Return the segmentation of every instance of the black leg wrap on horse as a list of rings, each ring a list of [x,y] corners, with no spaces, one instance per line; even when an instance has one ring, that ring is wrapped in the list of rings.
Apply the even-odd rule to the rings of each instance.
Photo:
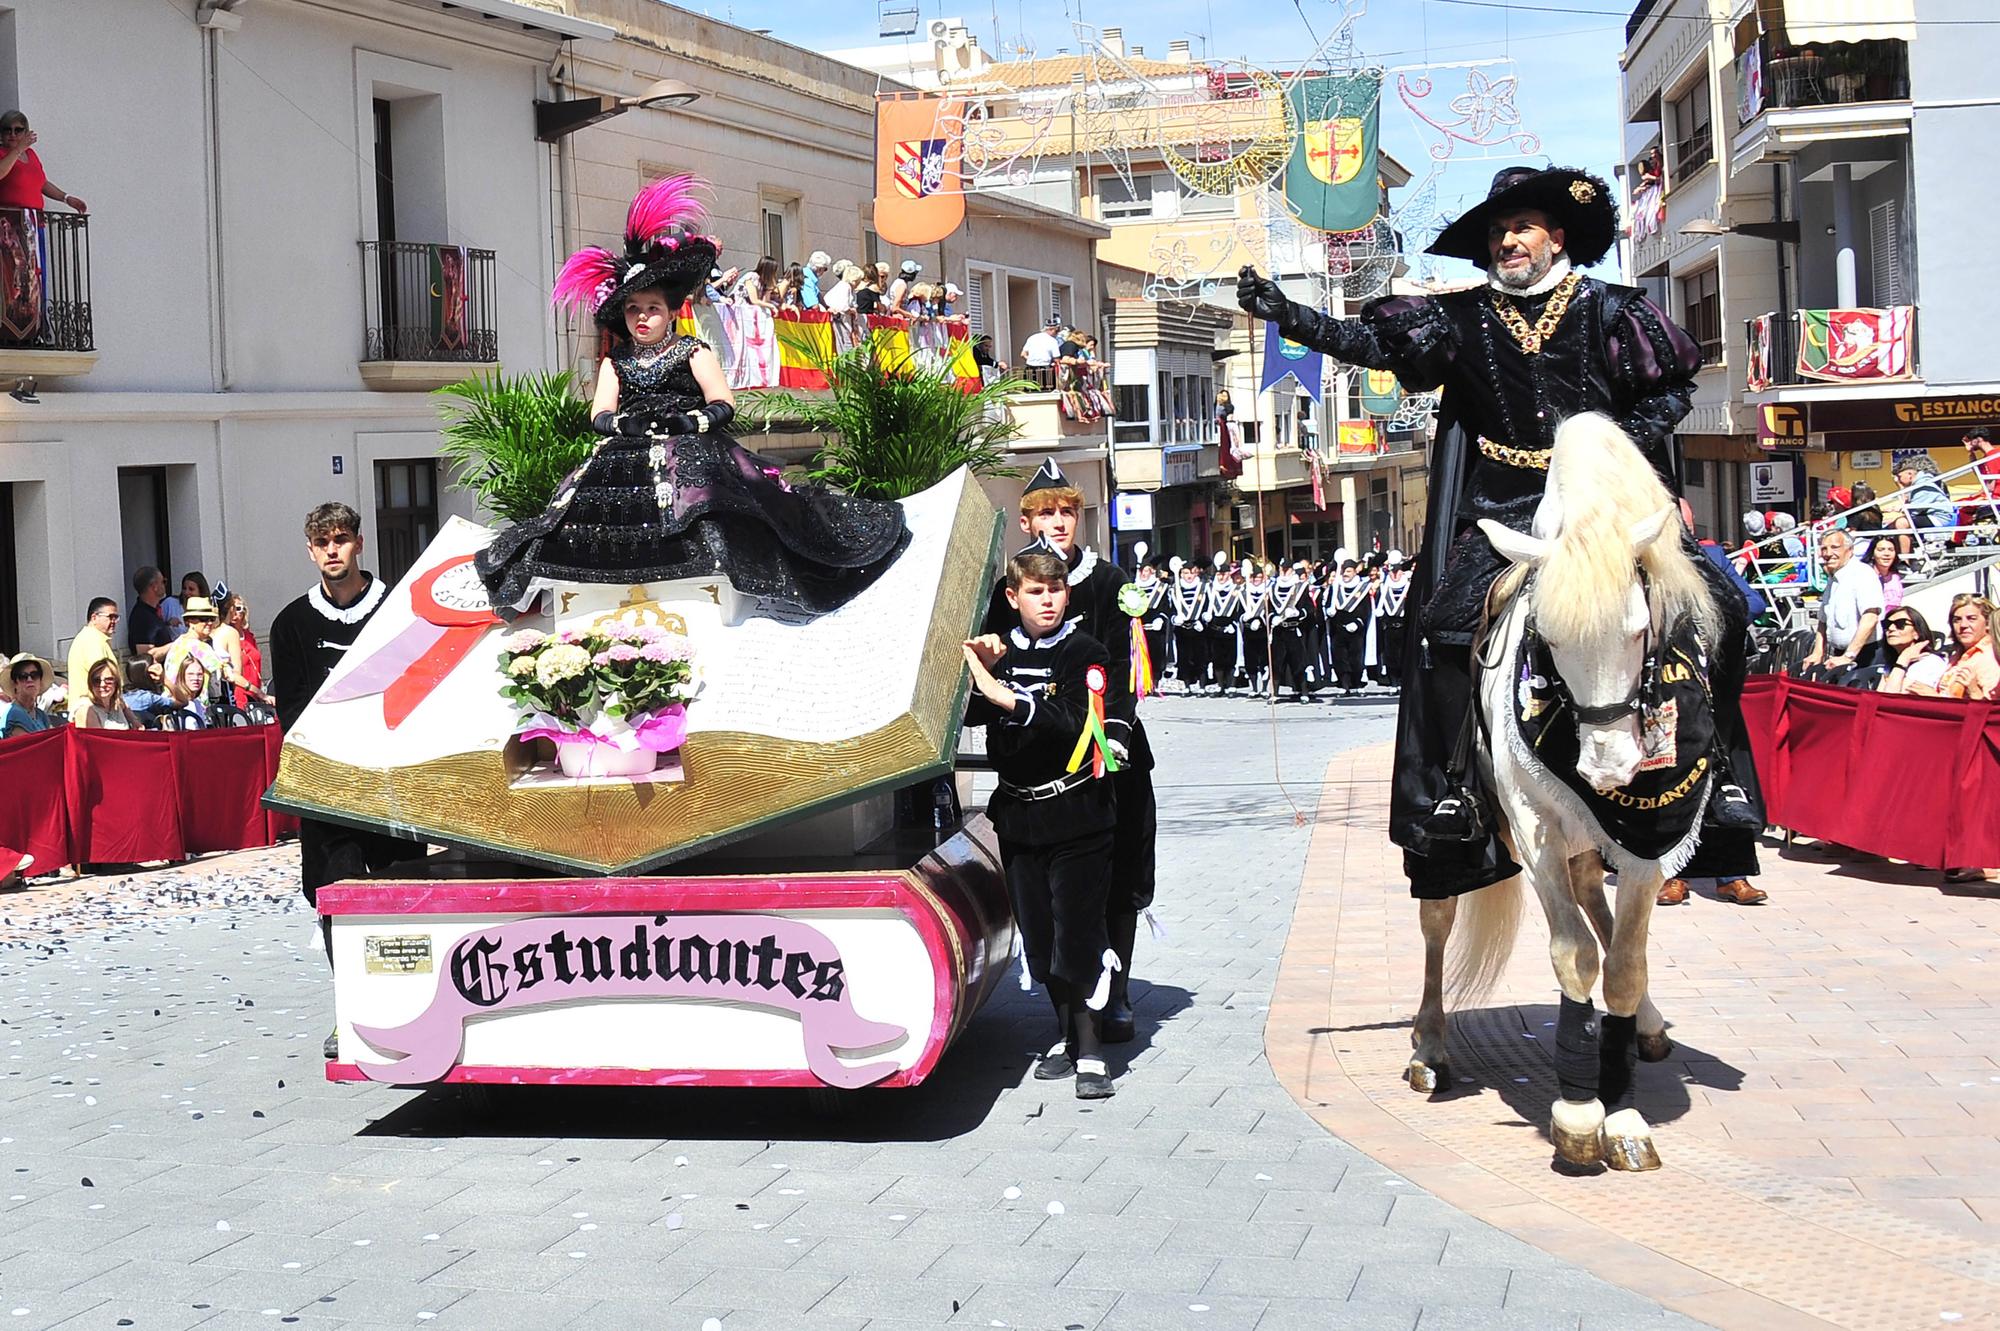
[[[1628,1107],[1631,1099],[1637,1051],[1636,1042],[1636,1016],[1621,1017],[1607,1013],[1601,1019],[1599,1025],[1600,1076],[1599,1097],[1608,1111]]]
[[[1600,1071],[1600,1057],[1597,1031],[1593,1024],[1594,1004],[1588,1000],[1579,1002],[1564,996],[1560,1003],[1556,1037],[1555,1067],[1563,1099],[1575,1102],[1585,1102],[1598,1098]]]

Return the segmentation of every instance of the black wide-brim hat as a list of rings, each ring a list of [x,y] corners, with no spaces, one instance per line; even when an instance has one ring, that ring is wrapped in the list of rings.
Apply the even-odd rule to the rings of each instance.
[[[621,333],[625,327],[624,305],[628,298],[647,289],[662,288],[671,306],[677,307],[707,279],[719,256],[719,248],[705,236],[689,235],[677,238],[677,248],[664,250],[657,246],[630,248],[621,264],[623,277],[598,305],[593,315],[598,325]]]
[[[1603,179],[1578,168],[1558,167],[1543,169],[1515,165],[1496,173],[1486,199],[1449,225],[1427,249],[1430,254],[1467,260],[1484,269],[1491,264],[1487,233],[1493,217],[1524,208],[1544,212],[1552,227],[1564,230],[1564,254],[1577,268],[1597,263],[1611,250],[1618,233],[1618,210],[1611,190]]]

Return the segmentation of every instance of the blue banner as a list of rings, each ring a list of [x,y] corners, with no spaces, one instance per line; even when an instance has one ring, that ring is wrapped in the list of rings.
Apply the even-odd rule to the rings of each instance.
[[[1260,391],[1269,391],[1287,377],[1291,378],[1316,402],[1321,401],[1325,356],[1291,340],[1281,337],[1276,322],[1266,322],[1266,330]]]

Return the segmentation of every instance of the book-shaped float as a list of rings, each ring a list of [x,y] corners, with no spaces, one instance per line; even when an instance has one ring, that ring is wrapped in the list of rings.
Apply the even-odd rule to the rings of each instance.
[[[966,698],[961,645],[982,614],[999,546],[999,516],[970,473],[962,471],[903,502],[911,542],[874,583],[837,611],[814,618],[788,617],[742,602],[722,580],[567,588],[544,596],[539,614],[503,625],[487,603],[470,561],[493,532],[463,519],[449,521],[383,605],[287,736],[268,804],[302,816],[378,828],[487,854],[492,859],[568,873],[635,874],[753,836],[757,855],[774,859],[807,816],[838,817],[870,796],[951,770]],[[555,721],[537,726],[502,690],[513,683],[535,684],[534,662],[519,667],[507,652],[535,636],[580,644],[606,659],[633,662],[666,640],[692,664],[694,695],[673,715],[609,727],[618,733],[578,761]],[[629,768],[635,731],[668,753],[638,753],[640,771]]]

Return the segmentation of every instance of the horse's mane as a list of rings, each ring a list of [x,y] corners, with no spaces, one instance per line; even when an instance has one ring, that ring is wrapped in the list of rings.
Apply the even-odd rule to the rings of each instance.
[[[1548,553],[1537,572],[1535,613],[1544,630],[1556,641],[1584,641],[1622,634],[1633,563],[1630,532],[1634,525],[1677,503],[1646,459],[1616,422],[1595,412],[1570,417],[1558,429],[1551,454],[1549,489],[1559,510],[1557,529]],[[1721,619],[1704,578],[1678,538],[1678,514],[1668,532],[1640,555],[1639,562],[1650,582],[1650,598],[1657,625],[1670,626],[1684,616],[1692,617],[1704,642],[1716,643]]]

